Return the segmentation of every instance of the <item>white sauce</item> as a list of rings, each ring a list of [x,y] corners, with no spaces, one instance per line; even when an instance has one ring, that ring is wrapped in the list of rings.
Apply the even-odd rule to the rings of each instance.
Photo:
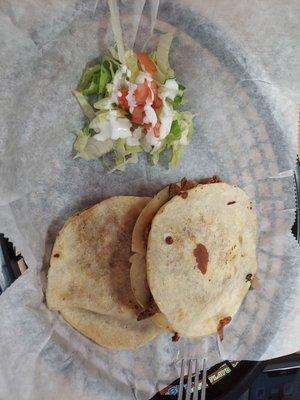
[[[126,138],[131,137],[131,132],[130,130],[131,126],[131,122],[126,118],[119,118],[115,110],[109,110],[107,118],[103,121],[99,121],[95,122],[91,127],[98,133],[93,137],[99,141],[103,141],[110,138],[114,140],[121,138]]]
[[[156,125],[157,121],[157,116],[155,111],[152,107],[151,105],[146,103],[144,109],[145,112],[145,116],[143,120],[143,123],[150,123],[153,127]]]
[[[145,80],[149,83],[153,80],[151,74],[150,74],[146,72],[139,72],[138,77],[137,75],[135,83],[138,84],[143,84]]]
[[[160,139],[163,139],[169,134],[171,127],[173,119],[173,111],[171,107],[164,101],[163,102],[163,106],[161,110],[160,117],[161,126],[160,129]]]
[[[133,113],[133,110],[136,105],[136,103],[134,95],[134,91],[136,90],[137,86],[136,84],[128,82],[128,94],[126,97],[128,104],[130,113]]]
[[[164,85],[160,86],[159,90],[159,94],[162,99],[170,98],[168,99],[173,100],[174,100],[178,92],[179,88],[178,84],[175,79],[167,79]]]

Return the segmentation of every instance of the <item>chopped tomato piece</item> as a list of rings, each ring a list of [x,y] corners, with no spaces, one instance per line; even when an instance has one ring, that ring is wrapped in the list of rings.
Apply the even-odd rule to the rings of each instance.
[[[138,84],[136,89],[134,92],[135,99],[137,104],[140,105],[144,105],[148,97],[151,94],[150,91],[147,81],[145,79],[144,83],[140,84]]]
[[[154,135],[157,139],[160,135],[160,131],[161,123],[159,122],[157,122],[153,129],[154,133]]]
[[[138,106],[133,109],[132,117],[131,119],[133,123],[140,124],[140,126],[143,122],[144,114],[144,107],[142,106]]]
[[[152,128],[152,124],[150,123],[144,123],[143,126],[147,131],[149,129]]]
[[[149,74],[154,74],[157,70],[156,66],[154,62],[149,56],[147,53],[141,52],[136,54],[138,55],[137,56],[138,60],[143,66],[146,72],[151,73]]]
[[[152,80],[150,86],[151,89],[155,97],[156,94],[157,96],[158,91],[157,82],[154,80]]]
[[[163,103],[161,99],[161,98],[156,95],[154,98],[153,103],[154,110],[155,109],[157,109],[162,107]]]
[[[121,108],[125,110],[128,110],[128,102],[126,98],[126,97],[128,94],[128,88],[126,87],[121,87],[120,90],[121,95],[122,96],[118,97],[118,102]]]

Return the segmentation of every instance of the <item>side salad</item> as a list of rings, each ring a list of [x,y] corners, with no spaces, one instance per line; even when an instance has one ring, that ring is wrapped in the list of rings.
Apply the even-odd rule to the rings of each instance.
[[[144,152],[149,153],[154,164],[158,162],[162,152],[168,149],[171,153],[170,166],[175,167],[178,163],[185,147],[189,144],[193,131],[193,115],[187,111],[180,111],[180,107],[185,103],[184,93],[186,88],[176,78],[169,64],[169,52],[173,36],[169,33],[161,35],[156,50],[149,54],[142,52],[136,53],[124,47],[118,9],[116,0],[109,0],[112,26],[116,44],[115,48],[110,48],[110,54],[103,57],[101,62],[85,69],[77,89],[74,93],[88,121],[78,135],[74,145],[76,156],[87,160],[100,159],[104,160],[106,155],[112,156],[114,163],[112,170],[124,170],[127,163],[136,163],[138,159],[138,154]]]

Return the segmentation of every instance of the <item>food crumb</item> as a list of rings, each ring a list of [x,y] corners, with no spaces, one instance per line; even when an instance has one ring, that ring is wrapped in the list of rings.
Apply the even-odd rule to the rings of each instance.
[[[173,336],[172,337],[172,342],[177,342],[180,338],[179,334],[177,333],[179,332],[175,332]]]
[[[173,242],[173,238],[171,236],[167,236],[165,239],[165,242],[169,245],[171,245]]]

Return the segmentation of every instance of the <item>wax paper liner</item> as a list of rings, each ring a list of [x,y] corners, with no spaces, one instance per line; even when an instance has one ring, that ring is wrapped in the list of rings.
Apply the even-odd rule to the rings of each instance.
[[[1,332],[0,397],[7,399],[73,398],[92,399],[146,399],[179,376],[180,358],[207,358],[209,366],[225,358],[259,360],[290,353],[299,349],[300,299],[299,247],[290,232],[294,220],[295,198],[292,170],[296,159],[296,138],[297,108],[292,97],[279,89],[267,69],[262,68],[256,55],[231,38],[229,33],[205,16],[205,11],[181,2],[160,1],[154,35],[150,37],[157,6],[155,2],[123,2],[121,13],[126,40],[132,45],[137,34],[136,48],[151,48],[157,41],[158,32],[175,31],[170,59],[178,77],[187,87],[188,107],[197,114],[195,134],[177,170],[168,170],[164,164],[154,167],[142,156],[138,165],[130,165],[122,174],[107,174],[98,161],[88,162],[72,159],[72,143],[83,122],[82,114],[71,93],[78,81],[84,65],[104,51],[112,37],[109,27],[108,8],[105,2],[100,1],[95,11],[92,1],[36,2],[15,0],[1,3],[1,83],[2,87],[0,140],[1,162],[0,179],[1,201],[0,213],[1,229],[24,255],[30,269],[0,297]],[[220,342],[216,335],[199,340],[182,339],[177,343],[172,343],[167,333],[137,351],[114,351],[101,348],[74,330],[59,315],[48,310],[43,301],[46,271],[53,241],[64,220],[77,211],[112,195],[152,195],[163,186],[184,176],[198,179],[217,173],[224,181],[239,184],[252,198],[260,220],[258,251],[260,290],[249,292],[239,312],[225,331],[224,342]],[[270,59],[274,63],[284,63],[271,48]],[[262,22],[264,15],[257,11],[257,20]]]

